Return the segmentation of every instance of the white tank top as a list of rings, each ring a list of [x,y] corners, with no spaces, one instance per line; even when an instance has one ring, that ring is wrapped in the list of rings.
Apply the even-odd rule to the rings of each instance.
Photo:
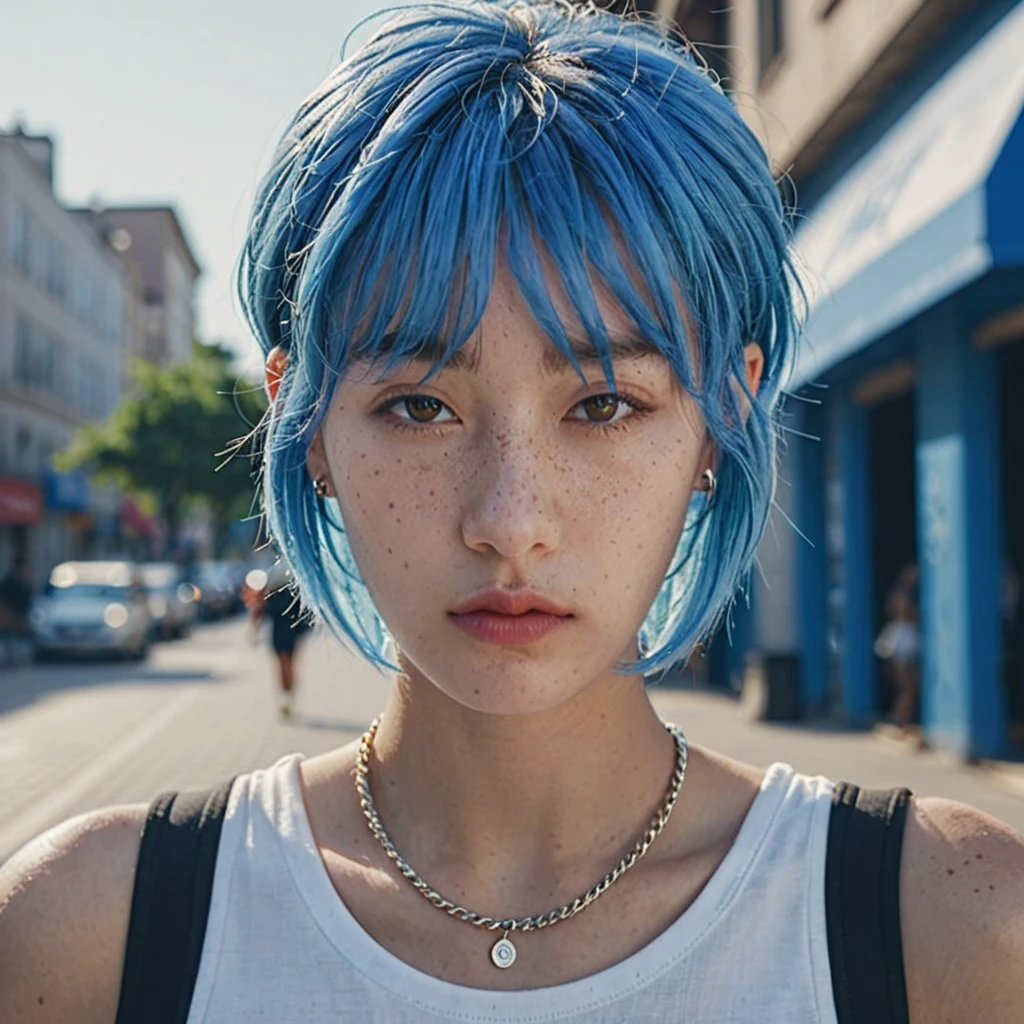
[[[603,1024],[682,1022],[705,1024],[836,1024],[825,928],[824,867],[833,782],[801,775],[785,764],[772,764],[731,849],[698,897],[668,929],[634,955],[594,975],[554,987],[522,991],[493,991],[470,988],[435,979],[405,964],[373,940],[354,919],[334,889],[316,847],[302,798],[296,754],[269,768],[240,777],[233,786],[220,842],[208,925],[188,1024],[235,1024],[240,1021],[279,1024],[402,1024],[540,1022]]]

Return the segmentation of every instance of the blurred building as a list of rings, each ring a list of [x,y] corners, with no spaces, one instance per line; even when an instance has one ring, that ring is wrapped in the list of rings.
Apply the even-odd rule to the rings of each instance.
[[[194,291],[201,269],[189,244],[177,213],[172,206],[130,206],[108,207],[96,202],[92,207],[74,212],[95,229],[119,255],[137,290],[136,319],[130,345],[131,353],[162,366],[190,359],[192,341],[195,336]]]
[[[1024,226],[1024,4],[1018,0],[757,0],[662,2],[658,13],[677,18],[691,39],[725,47],[707,51],[742,114],[764,142],[800,217],[795,246],[809,300],[806,334],[790,386],[778,497],[782,514],[762,548],[761,561],[772,590],[756,587],[753,612],[738,626],[739,648],[757,651],[780,683],[796,680],[805,709],[869,723],[886,709],[886,695],[872,647],[885,618],[886,596],[903,567],[918,564],[922,639],[923,723],[931,742],[965,756],[1001,756],[1024,747],[1024,639],[1019,593],[1024,561]],[[735,674],[737,652],[723,651],[722,672]],[[784,522],[791,518],[806,540]]]
[[[79,425],[106,417],[120,401],[123,388],[123,357],[133,298],[116,255],[80,219],[63,208],[53,194],[54,150],[52,139],[18,130],[0,136],[0,573],[4,573],[17,553],[26,552],[38,579],[55,561],[80,554],[88,538],[103,521],[102,495],[94,495],[82,473],[56,473],[51,466],[51,455],[65,447]]]

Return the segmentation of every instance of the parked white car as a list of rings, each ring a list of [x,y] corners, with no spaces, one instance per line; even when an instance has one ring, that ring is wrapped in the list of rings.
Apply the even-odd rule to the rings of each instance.
[[[199,614],[202,619],[207,620],[221,619],[230,615],[240,606],[237,586],[230,566],[227,562],[210,560],[198,563],[193,569],[193,581],[198,592]]]
[[[164,639],[186,637],[198,616],[198,589],[186,580],[182,568],[174,562],[152,562],[141,565],[142,581],[148,595],[149,608],[154,620],[154,635]]]
[[[138,568],[128,561],[81,561],[61,563],[54,568],[44,591],[33,603],[30,613],[30,622],[37,656],[105,654],[143,659],[148,655],[153,620]]]

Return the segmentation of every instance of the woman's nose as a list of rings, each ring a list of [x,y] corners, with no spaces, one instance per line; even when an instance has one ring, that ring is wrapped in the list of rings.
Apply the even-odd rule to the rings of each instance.
[[[469,548],[486,553],[495,553],[509,560],[519,559],[531,553],[542,554],[555,549],[560,541],[560,522],[557,511],[553,475],[553,460],[545,455],[528,433],[514,433],[510,431],[495,434],[477,449],[472,479],[467,490],[467,504],[464,510],[462,532],[464,542]]]

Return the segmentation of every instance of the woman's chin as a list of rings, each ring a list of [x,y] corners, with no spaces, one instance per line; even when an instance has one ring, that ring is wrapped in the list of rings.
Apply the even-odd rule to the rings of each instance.
[[[415,690],[425,686],[467,709],[482,714],[500,716],[523,716],[546,713],[579,699],[601,679],[614,678],[617,683],[622,678],[615,674],[610,660],[598,662],[573,651],[568,655],[546,657],[514,655],[508,650],[500,650],[483,657],[466,653],[451,661],[435,658],[425,659],[422,668],[415,667],[403,656],[410,682]]]
[[[498,717],[524,717],[548,713],[576,697],[575,693],[566,694],[556,692],[550,687],[539,689],[535,692],[530,687],[524,687],[515,692],[493,688],[474,687],[469,692],[447,688],[444,695],[467,710],[482,715]]]

